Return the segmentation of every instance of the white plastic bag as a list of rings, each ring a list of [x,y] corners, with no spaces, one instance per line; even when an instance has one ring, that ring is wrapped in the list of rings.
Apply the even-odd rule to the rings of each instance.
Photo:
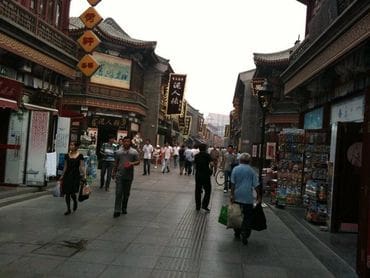
[[[62,188],[62,183],[61,181],[57,181],[57,183],[55,187],[53,188],[52,193],[54,197],[62,197],[64,196]]]
[[[228,209],[227,228],[229,228],[240,229],[242,224],[243,217],[241,209],[239,204],[233,203],[231,204],[229,204]]]

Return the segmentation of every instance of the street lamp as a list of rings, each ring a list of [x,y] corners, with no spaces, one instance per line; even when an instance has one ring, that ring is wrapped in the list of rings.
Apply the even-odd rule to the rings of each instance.
[[[259,164],[259,181],[262,188],[263,186],[263,181],[262,176],[263,166],[265,158],[265,153],[264,149],[265,141],[265,122],[266,114],[268,111],[271,104],[271,103],[273,92],[271,85],[268,82],[266,78],[264,82],[257,92],[257,94],[258,102],[261,108],[262,112],[261,136],[261,148]]]

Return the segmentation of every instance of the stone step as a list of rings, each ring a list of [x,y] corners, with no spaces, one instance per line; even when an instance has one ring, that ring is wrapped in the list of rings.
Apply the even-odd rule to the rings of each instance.
[[[18,193],[18,194],[6,197],[0,199],[0,207],[3,207],[12,204],[40,197],[46,195],[51,194],[50,191],[44,190],[45,191],[28,192]]]

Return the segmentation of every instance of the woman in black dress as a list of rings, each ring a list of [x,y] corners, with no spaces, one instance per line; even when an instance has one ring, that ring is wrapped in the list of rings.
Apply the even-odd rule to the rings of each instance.
[[[70,149],[69,153],[65,155],[65,160],[63,174],[60,179],[63,180],[63,191],[65,195],[65,199],[67,207],[67,211],[63,214],[68,216],[71,212],[70,204],[71,202],[71,197],[73,201],[73,211],[77,211],[77,198],[76,194],[79,190],[81,178],[86,178],[83,155],[78,152],[79,143],[75,142],[71,142],[69,148]]]

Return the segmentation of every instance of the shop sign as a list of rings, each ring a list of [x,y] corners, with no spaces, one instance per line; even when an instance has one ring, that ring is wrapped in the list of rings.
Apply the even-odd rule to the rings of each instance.
[[[21,95],[22,89],[22,83],[18,82],[18,81],[6,78],[0,77],[0,97],[1,97],[17,101],[19,104]]]
[[[185,119],[185,123],[184,130],[183,134],[185,135],[189,135],[190,134],[190,130],[192,121],[192,117],[190,116],[186,116]]]
[[[230,125],[225,125],[224,133],[224,137],[229,137],[230,135]]]
[[[85,76],[89,77],[95,73],[96,71],[100,66],[100,64],[96,61],[92,55],[88,54],[86,54],[80,61],[77,66],[80,70]]]
[[[185,89],[186,75],[178,74],[170,74],[170,78],[168,88],[168,92],[167,107],[166,114],[169,115],[176,115],[181,114],[182,109],[183,107],[183,103],[184,93]]]
[[[80,19],[88,30],[93,28],[101,22],[103,18],[101,17],[97,11],[93,7],[89,7],[84,13],[80,15]]]
[[[100,39],[95,35],[95,33],[90,30],[88,30],[84,32],[84,33],[78,40],[78,42],[85,52],[90,53],[101,43]]]
[[[88,2],[91,6],[95,6],[100,2],[102,1],[100,0],[87,0]]]
[[[89,126],[93,128],[97,128],[100,126],[113,126],[123,130],[127,130],[127,123],[126,119],[122,119],[106,117],[96,116],[92,116],[94,117],[90,117]]]

